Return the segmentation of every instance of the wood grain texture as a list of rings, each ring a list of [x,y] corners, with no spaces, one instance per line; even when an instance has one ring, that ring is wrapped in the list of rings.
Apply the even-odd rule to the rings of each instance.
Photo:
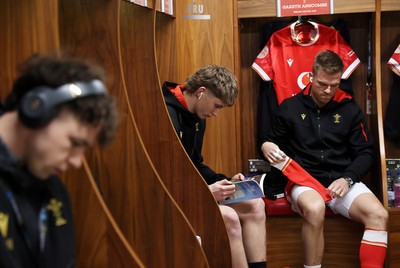
[[[346,267],[360,267],[358,255],[361,240],[364,228],[361,224],[349,220],[341,216],[330,216],[325,219],[324,231],[325,243],[325,247],[322,266],[327,268]],[[267,218],[267,253],[268,267],[303,267],[301,235],[301,227],[303,219],[299,216],[272,216]]]
[[[400,208],[395,208],[397,209],[391,209],[389,212],[389,233],[388,242],[389,244],[387,258],[388,259],[390,260],[389,265],[385,266],[388,267],[395,268],[400,267],[400,254],[399,250],[400,246]]]
[[[0,27],[0,56],[1,60],[0,67],[2,86],[0,93],[2,97],[9,93],[13,80],[17,77],[16,66],[33,53],[57,52],[59,45],[58,16],[58,1],[38,1],[0,1]],[[109,267],[113,264],[118,264],[119,267],[144,267],[133,251],[128,248],[124,239],[113,223],[101,201],[96,193],[96,188],[91,185],[91,181],[85,172],[81,172],[79,177],[76,173],[70,173],[74,178],[78,177],[82,180],[63,181],[65,182],[73,203],[75,219],[79,219],[75,224],[76,229],[77,265],[81,267]]]
[[[382,0],[381,3],[381,11],[399,11],[400,9],[400,1],[396,0]],[[386,14],[385,12],[384,15]]]
[[[143,66],[132,65],[123,72],[121,62],[120,47],[121,41],[119,37],[129,33],[125,32],[120,33],[120,15],[127,16],[131,19],[129,27],[137,27],[143,23],[142,19],[135,14],[143,12],[145,18],[154,18],[154,11],[125,1],[105,0],[74,1],[66,0],[60,2],[60,33],[63,47],[68,48],[76,55],[87,58],[105,68],[108,76],[107,84],[111,94],[116,97],[121,116],[121,124],[115,141],[103,150],[96,148],[89,153],[87,157],[90,168],[102,192],[105,201],[122,232],[133,249],[138,255],[146,267],[208,267],[207,260],[195,236],[193,229],[162,183],[148,156],[137,130],[126,96],[126,90],[130,90],[136,83],[126,84],[124,75],[128,76],[134,73],[141,73],[136,69],[143,68],[144,64],[154,65],[154,58],[148,58],[149,62],[143,62]],[[147,44],[145,48],[133,46],[129,48],[139,51],[145,55],[154,51],[153,43]],[[142,31],[133,37],[143,43],[154,31]],[[139,81],[148,82],[154,74],[141,76]],[[154,20],[148,20],[150,30],[154,25]]]
[[[387,184],[383,180],[385,177],[386,171],[385,173],[386,165],[385,160],[386,156],[385,147],[383,127],[382,106],[382,85],[381,81],[382,73],[382,69],[380,64],[381,60],[381,23],[382,25],[381,17],[382,19],[381,10],[381,0],[376,0],[376,7],[373,25],[374,32],[373,49],[373,68],[374,76],[373,74],[374,85],[373,87],[375,91],[375,106],[376,111],[375,113],[376,117],[375,128],[374,127],[376,139],[374,145],[377,148],[376,157],[379,160],[375,162],[375,166],[381,167],[378,169],[377,167],[374,171],[381,180],[376,180],[378,187],[382,188],[383,185],[385,190],[379,197],[382,201],[383,198],[383,204],[387,207],[387,198],[384,197],[387,192]]]
[[[0,40],[1,45],[0,54],[0,66],[1,70],[0,75],[1,86],[0,97],[2,100],[10,90],[13,82],[17,75],[16,68],[22,61],[29,57],[32,53],[54,51],[59,48],[59,41],[57,25],[58,25],[58,0],[43,1],[39,0],[28,1],[16,0],[2,0],[0,3]],[[47,13],[52,15],[46,15]]]
[[[170,77],[176,82],[183,83],[187,77],[193,73],[200,67],[207,64],[216,64],[223,65],[234,71],[235,66],[234,49],[235,44],[234,33],[234,1],[228,0],[204,0],[200,2],[196,2],[188,0],[176,0],[176,40],[178,40],[176,47],[176,63],[177,77]],[[238,155],[240,148],[237,142],[240,138],[240,129],[236,118],[240,112],[238,103],[235,106],[223,109],[218,117],[207,120],[207,129],[204,140],[203,147],[203,155],[205,162],[213,169],[230,177],[240,172],[243,172]],[[209,15],[211,19],[205,20],[185,19],[184,15],[198,15],[193,10],[197,5],[197,11],[202,7],[203,15]],[[160,61],[159,66],[170,63]],[[162,50],[162,47],[157,47],[157,50]]]
[[[158,173],[168,189],[187,217],[196,232],[202,239],[202,246],[211,267],[217,267],[230,266],[230,255],[229,250],[220,250],[230,248],[226,231],[218,206],[206,185],[186,154],[178,139],[170,121],[162,95],[157,68],[155,64],[156,54],[154,50],[155,42],[155,17],[151,18],[151,11],[146,9],[139,9],[129,3],[121,2],[121,19],[120,23],[121,33],[121,56],[127,95],[133,115],[147,152]],[[149,33],[146,35],[140,34],[144,32]],[[134,23],[140,20],[140,24]],[[168,49],[168,44],[164,47]]]
[[[85,160],[83,169],[77,170],[69,170],[63,177],[63,181],[67,188],[71,198],[75,223],[77,263],[78,267],[93,267],[104,268],[113,266],[116,267],[145,267],[136,253],[132,250],[108,209],[100,193],[86,161]]]
[[[176,37],[177,36],[176,21],[173,17],[164,15],[166,14],[157,13],[156,20],[156,26],[155,33],[157,68],[158,73],[160,82],[167,81],[177,81],[178,77],[177,58],[178,53],[176,48],[179,41]]]

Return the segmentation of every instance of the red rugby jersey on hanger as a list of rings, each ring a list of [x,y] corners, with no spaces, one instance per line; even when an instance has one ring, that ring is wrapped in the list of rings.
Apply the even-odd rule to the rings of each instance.
[[[314,22],[308,21],[307,24],[312,25],[314,29],[299,29],[295,31],[296,22],[273,33],[265,46],[253,63],[252,67],[261,77],[264,81],[273,81],[274,88],[276,92],[277,99],[279,104],[285,99],[294,95],[301,91],[309,83],[309,75],[313,64],[314,56],[319,52],[327,49],[336,53],[341,57],[344,64],[344,72],[341,79],[347,79],[351,74],[360,64],[360,60],[352,49],[347,43],[336,29],[320,24]]]

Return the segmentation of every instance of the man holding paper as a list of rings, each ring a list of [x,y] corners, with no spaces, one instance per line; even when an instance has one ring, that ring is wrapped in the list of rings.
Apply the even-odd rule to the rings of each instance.
[[[324,248],[324,239],[323,230],[325,214],[325,205],[329,206],[335,213],[339,213],[352,220],[362,223],[365,227],[360,249],[360,259],[361,267],[382,267],[385,259],[387,243],[387,227],[388,213],[376,197],[361,180],[371,168],[373,159],[372,152],[372,138],[367,126],[365,116],[350,94],[338,89],[343,70],[343,63],[339,55],[331,51],[327,50],[316,55],[312,70],[311,83],[302,91],[296,95],[283,101],[277,111],[271,132],[261,147],[264,156],[272,165],[279,169],[288,177],[287,196],[292,205],[292,209],[297,212],[304,218],[302,232],[304,267],[321,267]]]

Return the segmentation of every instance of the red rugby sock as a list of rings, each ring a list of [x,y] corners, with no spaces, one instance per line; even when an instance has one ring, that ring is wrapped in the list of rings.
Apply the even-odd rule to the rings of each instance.
[[[387,246],[387,231],[370,229],[365,229],[365,231],[361,243],[359,255],[360,259],[361,268],[382,268],[384,264],[386,254]]]
[[[300,166],[297,162],[287,156],[285,161],[275,165],[273,164],[274,167],[280,169],[285,176],[292,182],[299,185],[306,186],[312,188],[320,193],[323,198],[325,202],[329,201],[332,199],[323,185],[310,174]],[[288,192],[290,193],[291,187]]]

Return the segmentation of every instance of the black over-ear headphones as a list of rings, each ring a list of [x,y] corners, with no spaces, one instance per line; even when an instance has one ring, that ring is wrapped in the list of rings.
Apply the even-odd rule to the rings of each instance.
[[[97,79],[89,82],[75,82],[62,85],[56,88],[52,88],[48,86],[39,86],[34,88],[23,96],[18,109],[19,117],[23,124],[31,128],[38,128],[43,126],[50,122],[59,112],[59,105],[73,100],[75,99],[93,95],[107,95],[107,90],[103,82]]]

